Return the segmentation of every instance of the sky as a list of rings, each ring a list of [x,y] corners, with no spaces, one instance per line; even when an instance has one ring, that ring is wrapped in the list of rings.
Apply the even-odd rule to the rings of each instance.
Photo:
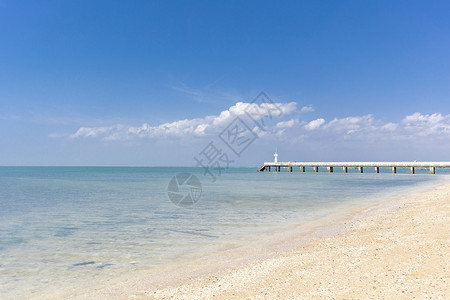
[[[42,1],[0,0],[0,165],[74,166],[193,166],[208,162],[205,155],[215,149],[219,158],[227,157],[227,166],[257,166],[272,159],[276,148],[282,161],[450,161],[450,2],[446,1],[84,1]],[[240,150],[233,149],[232,143],[241,143]],[[251,113],[267,111],[257,117]]]

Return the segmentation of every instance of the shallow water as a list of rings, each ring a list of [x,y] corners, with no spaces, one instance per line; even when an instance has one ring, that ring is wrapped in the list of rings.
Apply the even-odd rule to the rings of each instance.
[[[202,249],[213,249],[210,245],[233,244],[238,246],[244,243],[249,236],[316,219],[326,215],[378,201],[387,195],[401,192],[412,187],[438,180],[440,176],[420,175],[365,174],[287,173],[257,173],[254,168],[234,168],[223,174],[214,182],[198,168],[138,168],[116,167],[0,167],[0,294],[2,299],[63,297],[87,288],[94,282],[97,286],[124,275],[132,277],[135,272],[151,269],[163,265],[175,264],[184,257],[202,253]],[[181,172],[197,175],[202,185],[201,197],[193,207],[185,208],[174,205],[169,199],[167,193],[168,183],[174,175]]]

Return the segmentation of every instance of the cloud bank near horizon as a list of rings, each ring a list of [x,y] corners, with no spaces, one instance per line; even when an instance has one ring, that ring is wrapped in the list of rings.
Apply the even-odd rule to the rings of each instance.
[[[371,114],[332,119],[328,121],[323,118],[308,120],[303,118],[304,114],[316,111],[312,105],[303,106],[298,110],[296,102],[272,104],[283,112],[278,116],[272,115],[273,120],[279,120],[274,124],[267,124],[266,130],[262,131],[255,126],[253,130],[261,137],[268,139],[271,137],[284,138],[296,141],[303,141],[313,138],[317,140],[324,139],[338,141],[359,140],[363,141],[388,140],[414,140],[418,138],[450,138],[450,115],[444,115],[440,113],[426,114],[416,113],[404,116],[399,122],[384,122],[376,118]],[[201,118],[179,120],[154,126],[145,123],[139,126],[134,126],[118,124],[110,126],[96,127],[80,127],[75,133],[64,135],[70,139],[94,139],[102,141],[122,141],[138,139],[179,138],[183,137],[196,138],[215,135],[225,128],[236,117],[247,118],[244,111],[262,109],[262,105],[251,103],[239,102],[217,115],[212,115]]]
[[[297,110],[297,104],[294,102],[287,103],[261,104],[239,102],[217,115],[212,115],[202,118],[188,119],[180,120],[155,126],[145,123],[139,126],[133,126],[118,124],[112,126],[96,127],[81,127],[74,133],[67,136],[72,139],[81,138],[97,138],[106,141],[113,141],[128,140],[136,138],[184,137],[192,136],[199,137],[216,134],[230,123],[235,117],[245,117],[246,112],[265,111],[277,111],[282,116],[291,114]],[[272,118],[278,117],[275,113]],[[257,119],[263,119],[262,115]],[[307,108],[312,110],[312,107]]]
[[[416,113],[406,116],[399,122],[384,122],[377,119],[371,114],[341,118],[335,118],[327,123],[322,117],[306,123],[299,123],[300,131],[305,134],[324,135],[334,136],[335,138],[347,140],[349,139],[368,140],[383,139],[412,140],[421,137],[430,137],[435,138],[450,137],[450,115],[442,115],[441,113],[427,114]]]

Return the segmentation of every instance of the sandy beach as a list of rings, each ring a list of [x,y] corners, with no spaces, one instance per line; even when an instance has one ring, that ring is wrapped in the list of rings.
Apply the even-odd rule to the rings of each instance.
[[[308,242],[291,250],[278,252],[275,256],[224,269],[216,274],[209,272],[202,276],[188,275],[178,283],[147,290],[144,295],[134,296],[140,299],[258,299],[347,298],[385,298],[392,299],[435,298],[450,299],[450,181],[445,181],[424,192],[398,197],[355,213],[334,225],[342,229],[337,233],[320,234],[316,231],[309,234]]]
[[[25,1],[0,0],[0,237],[0,300],[306,299],[450,299],[450,1],[165,1]]]

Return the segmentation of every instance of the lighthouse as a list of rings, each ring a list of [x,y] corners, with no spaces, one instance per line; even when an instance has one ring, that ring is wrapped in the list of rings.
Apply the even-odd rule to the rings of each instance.
[[[278,160],[277,148],[274,154],[274,161],[275,163],[279,161]]]

